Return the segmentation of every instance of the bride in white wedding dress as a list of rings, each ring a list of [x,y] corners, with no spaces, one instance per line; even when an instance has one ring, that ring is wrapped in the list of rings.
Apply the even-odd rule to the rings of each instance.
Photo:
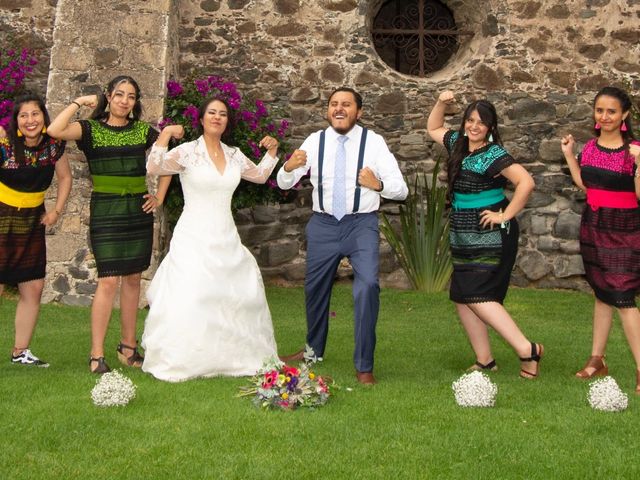
[[[204,134],[196,140],[166,151],[170,138],[181,139],[185,133],[180,125],[172,125],[164,128],[148,156],[147,169],[150,174],[165,175],[179,173],[184,196],[184,209],[174,230],[169,251],[159,267],[147,292],[150,307],[142,339],[145,357],[142,369],[160,380],[176,382],[198,377],[254,375],[267,357],[277,355],[272,323],[260,271],[252,254],[242,245],[231,213],[231,197],[241,178],[256,183],[265,183],[277,162],[278,140],[266,136],[259,145],[268,150],[259,164],[255,166],[238,148],[230,147],[221,142],[222,135],[229,126],[228,107],[223,101],[215,99],[204,103],[198,112]]]

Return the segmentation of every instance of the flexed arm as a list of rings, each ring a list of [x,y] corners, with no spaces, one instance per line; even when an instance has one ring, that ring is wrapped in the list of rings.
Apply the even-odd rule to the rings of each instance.
[[[76,98],[63,110],[56,117],[47,128],[48,134],[55,139],[64,140],[80,140],[82,136],[82,131],[80,123],[76,121],[70,123],[71,118],[79,111],[82,106],[87,106],[94,109],[97,105],[98,101],[97,95],[89,95]]]
[[[266,148],[267,150],[260,163],[256,165],[249,159],[238,149],[234,155],[241,155],[242,159],[242,165],[241,175],[242,179],[255,183],[264,184],[270,176],[278,161],[276,156],[279,143],[274,137],[266,136],[259,142],[259,146]]]
[[[171,138],[180,139],[184,137],[184,128],[180,125],[168,125],[162,130],[150,151],[147,158],[147,172],[154,175],[171,175],[182,172],[185,169],[179,161],[183,151],[179,146],[168,152],[168,144]]]
[[[448,129],[444,125],[444,119],[447,106],[456,102],[452,91],[443,91],[440,95],[430,114],[427,121],[427,129],[430,136],[436,143],[443,145],[444,137]]]
[[[583,183],[581,177],[581,170],[578,162],[573,152],[575,142],[571,134],[564,136],[561,140],[561,148],[567,163],[569,167],[572,178],[577,187],[586,192],[586,188]]]
[[[636,144],[629,145],[629,150],[630,154],[634,157],[636,168],[634,178],[634,183],[636,195],[639,200],[640,198],[640,146]]]

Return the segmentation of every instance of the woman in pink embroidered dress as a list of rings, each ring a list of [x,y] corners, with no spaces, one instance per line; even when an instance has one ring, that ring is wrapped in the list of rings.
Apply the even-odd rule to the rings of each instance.
[[[625,92],[615,87],[604,87],[596,96],[594,102],[595,137],[587,142],[576,159],[573,150],[575,142],[571,134],[562,138],[561,147],[575,184],[586,193],[586,203],[581,223],[580,234],[581,251],[587,280],[594,290],[595,300],[593,319],[593,336],[591,356],[584,367],[575,374],[578,378],[587,379],[608,374],[608,368],[605,362],[605,349],[612,323],[614,307],[618,310],[626,337],[636,363],[636,394],[640,394],[640,314],[635,299],[640,290],[640,209],[638,202],[640,195],[640,143],[633,135],[630,112],[632,105],[630,98]]]

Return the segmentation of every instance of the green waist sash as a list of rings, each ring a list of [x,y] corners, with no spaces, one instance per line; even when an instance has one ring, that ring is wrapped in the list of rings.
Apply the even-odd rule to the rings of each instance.
[[[505,197],[502,189],[498,188],[475,193],[465,194],[454,192],[454,196],[452,205],[454,209],[463,209],[480,208],[495,204],[505,199]]]
[[[92,178],[94,191],[99,193],[118,194],[120,195],[145,193],[147,191],[146,180],[146,176],[127,177],[100,175],[93,175]]]

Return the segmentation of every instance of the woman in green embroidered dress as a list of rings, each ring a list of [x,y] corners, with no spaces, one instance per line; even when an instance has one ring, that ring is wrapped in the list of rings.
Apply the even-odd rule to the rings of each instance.
[[[92,305],[92,346],[89,364],[91,372],[102,373],[110,370],[104,358],[104,341],[120,279],[121,341],[117,347],[118,359],[126,365],[140,367],[144,358],[137,352],[136,321],[140,290],[141,273],[149,267],[153,240],[153,212],[162,203],[171,177],[161,177],[156,196],[146,192],[146,153],[159,134],[147,123],[140,120],[142,109],[138,84],[130,76],[117,76],[109,83],[104,94],[78,97],[58,115],[49,128],[49,134],[58,139],[77,141],[78,147],[86,156],[93,183],[90,210],[90,241],[98,273],[98,285]],[[95,108],[89,120],[70,121],[83,106]]]
[[[519,355],[521,362],[520,376],[529,380],[538,376],[538,364],[544,352],[543,346],[529,341],[503,306],[517,252],[519,230],[515,216],[523,209],[534,186],[534,181],[527,171],[512,158],[501,145],[495,107],[485,99],[471,103],[464,113],[460,128],[456,131],[445,128],[444,121],[446,108],[455,102],[452,91],[444,91],[440,96],[429,116],[427,124],[428,133],[435,142],[445,146],[449,154],[448,173],[449,196],[453,198],[450,219],[450,240],[454,269],[450,290],[450,295],[476,356],[476,362],[470,370],[497,370],[496,363],[491,352],[487,325],[497,331]],[[516,188],[510,202],[502,192],[508,179]]]

